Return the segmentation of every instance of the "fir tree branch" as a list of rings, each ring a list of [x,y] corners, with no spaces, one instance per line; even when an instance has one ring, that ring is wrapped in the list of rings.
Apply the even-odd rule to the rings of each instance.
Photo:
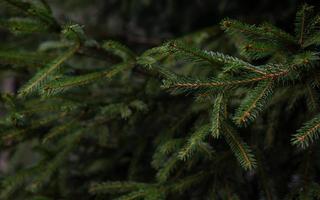
[[[211,135],[215,138],[219,138],[220,135],[222,131],[222,124],[224,120],[225,116],[226,108],[224,94],[222,93],[220,93],[216,98],[214,103],[211,120]]]
[[[164,161],[167,159],[168,155],[169,155],[179,150],[183,144],[184,143],[184,139],[178,138],[180,139],[169,139],[165,142],[163,144],[159,144],[154,154],[153,155],[151,165],[156,169],[160,169],[163,165]]]
[[[275,52],[283,54],[285,54],[285,49],[281,49],[284,48],[280,45],[276,43],[262,42],[253,42],[255,43],[248,42],[241,46],[241,51],[240,53],[245,56],[250,58],[251,59],[256,60],[270,56],[272,56]]]
[[[120,43],[115,41],[110,40],[103,43],[102,48],[103,48],[107,51],[109,51],[120,57],[125,61],[131,60],[135,60],[136,59],[136,55],[127,47],[124,45]]]
[[[320,33],[318,32],[315,33],[310,36],[311,37],[306,38],[305,42],[303,43],[303,47],[305,48],[310,46],[313,45],[319,45],[320,43]]]
[[[316,92],[314,88],[311,88],[313,87],[309,84],[306,84],[307,92],[306,96],[307,100],[307,103],[309,110],[313,112],[318,110],[319,108],[319,102],[318,104],[319,99],[319,95],[317,91]]]
[[[164,87],[167,88],[175,88],[180,89],[182,88],[189,89],[209,88],[230,87],[235,86],[243,84],[247,84],[265,80],[273,80],[283,76],[287,75],[289,71],[287,70],[283,70],[279,72],[270,73],[262,76],[253,76],[247,78],[245,77],[241,79],[237,80],[232,79],[230,80],[217,79],[215,80],[206,82],[197,80],[185,80],[187,81],[181,80],[176,80],[165,82]]]
[[[269,100],[272,93],[273,82],[271,81],[263,81],[265,82],[260,82],[256,87],[248,96],[242,103],[239,108],[238,108],[234,117],[234,120],[236,124],[242,126],[242,125],[246,125],[251,121],[253,121],[262,110]]]
[[[167,181],[169,178],[172,172],[176,169],[178,164],[179,164],[180,160],[178,159],[177,155],[172,155],[166,162],[166,164],[159,169],[156,176],[158,181],[158,182],[162,183]]]
[[[305,22],[305,16],[304,18],[305,13],[303,11],[302,15],[301,20],[302,18],[300,30],[299,44],[302,45],[303,45],[304,39],[303,41],[304,28],[305,24],[304,26]]]
[[[74,126],[76,120],[74,119],[71,121],[66,123],[59,126],[57,126],[51,129],[45,136],[42,140],[42,143],[48,143],[49,140],[52,140],[62,134],[67,132],[68,131],[72,132],[71,129],[75,127]]]
[[[18,0],[0,0],[9,4],[10,5],[15,7],[25,14],[40,20],[41,21],[45,24],[48,24],[51,29],[52,30],[56,32],[60,32],[61,28],[61,27],[57,21],[53,18],[51,14],[52,14],[51,11],[48,6],[45,2],[45,0],[42,0],[41,3],[43,5],[36,5],[40,3],[36,1],[28,2],[26,2]]]
[[[227,142],[229,145],[232,151],[235,155],[241,166],[246,170],[251,170],[255,168],[256,166],[256,160],[251,150],[248,145],[244,142],[242,140],[237,134],[235,130],[231,126],[226,123],[224,125],[224,137]]]
[[[251,25],[240,22],[236,20],[235,20],[226,19],[221,22],[222,29],[226,31],[231,36],[240,34],[242,38],[244,38],[247,42],[249,41],[253,43],[265,40],[269,42],[274,42],[274,41],[278,42],[283,43],[295,44],[295,39],[289,34],[283,31],[282,30],[268,24],[264,24],[260,26]]]
[[[58,115],[51,115],[53,116],[48,116],[44,119],[32,121],[27,128],[19,129],[17,129],[15,128],[9,131],[7,131],[3,134],[2,135],[0,143],[5,144],[11,145],[15,142],[20,141],[26,137],[28,137],[27,133],[37,129],[43,126],[46,126],[51,123],[56,121],[59,117]]]
[[[199,183],[210,176],[212,172],[208,170],[209,171],[201,171],[193,175],[186,177],[174,182],[172,185],[169,185],[168,189],[170,193],[180,192],[181,193],[185,191],[195,185]]]
[[[146,196],[147,194],[148,193],[144,190],[137,190],[139,191],[134,191],[126,195],[124,195],[120,197],[115,199],[116,200],[135,200],[140,199]]]
[[[304,52],[294,55],[292,59],[290,68],[295,69],[293,70],[306,69],[310,69],[310,68],[315,66],[316,65],[318,60],[320,60],[319,53],[311,51],[304,51]]]
[[[47,54],[41,53],[34,53],[26,52],[15,50],[0,50],[0,63],[3,64],[7,65],[12,65],[12,67],[25,67],[23,66],[32,67],[39,67],[43,65],[48,62],[51,58],[52,56]]]
[[[201,144],[206,137],[210,132],[210,125],[207,124],[199,128],[192,134],[188,140],[186,145],[180,150],[178,154],[178,158],[184,161],[191,158],[193,154]]]
[[[298,42],[302,48],[304,45],[304,41],[306,37],[306,35],[309,30],[307,30],[308,21],[307,23],[307,21],[310,17],[310,15],[313,10],[313,6],[310,6],[306,4],[304,4],[301,9],[297,12],[295,22],[295,31],[298,38]]]
[[[143,188],[145,188],[147,185],[143,183],[135,182],[123,182],[115,181],[117,182],[112,182],[94,183],[90,185],[89,192],[92,194],[101,194],[106,193],[111,194],[115,194],[128,192],[136,190]]]
[[[319,138],[320,128],[320,115],[317,115],[316,117],[304,124],[304,126],[298,130],[296,134],[294,134],[292,139],[291,142],[292,144],[297,146],[303,149],[307,148],[312,143]]]
[[[259,27],[262,31],[266,33],[266,35],[270,37],[270,40],[272,40],[272,37],[282,40],[289,43],[294,44],[295,42],[295,38],[290,34],[273,25],[268,23],[264,23]],[[277,40],[276,42],[278,42]]]
[[[120,57],[113,54],[105,50],[100,46],[81,46],[77,52],[78,54],[92,58],[95,58],[101,60],[106,61],[112,64],[116,64],[122,61]]]
[[[213,57],[208,56],[205,52],[193,47],[190,47],[185,44],[181,42],[175,41],[171,41],[173,42],[170,42],[166,45],[168,49],[168,51],[175,54],[180,55],[180,57],[189,58],[190,58],[194,61],[200,61],[198,60],[206,61],[212,64],[216,64],[216,61],[211,58]]]
[[[302,47],[304,40],[303,41],[304,37],[305,21],[305,11],[306,7],[304,5],[302,9],[300,14],[299,12],[297,18],[299,18],[300,27],[299,38],[299,43]]]
[[[24,185],[32,176],[43,168],[43,162],[32,167],[24,169],[15,174],[14,175],[5,177],[1,182],[1,188],[2,186],[0,197],[1,200],[10,199],[12,199],[15,194],[16,190],[20,187],[24,186]]]
[[[46,84],[41,91],[42,95],[48,96],[57,94],[58,93],[62,92],[68,89],[85,85],[95,82],[101,79],[105,78],[109,79],[121,72],[131,67],[135,64],[131,62],[124,62],[126,63],[121,63],[114,66],[107,70],[100,72],[94,72],[89,74],[77,76],[75,77],[66,77],[52,81]]]
[[[53,73],[59,68],[61,64],[74,55],[75,52],[79,49],[80,45],[78,42],[77,44],[59,57],[49,63],[42,69],[27,83],[18,91],[20,97],[23,97],[36,91],[48,80],[49,76]]]
[[[34,33],[39,33],[46,32],[48,28],[47,25],[42,23],[37,20],[32,19],[28,18],[11,18],[7,20],[1,20],[0,18],[0,26],[9,30],[13,33],[15,34]]]
[[[187,45],[182,42],[176,41],[174,41],[167,44],[169,52],[172,53],[180,55],[183,58],[191,58],[193,62],[194,61],[205,61],[212,64],[212,65],[219,64],[236,66],[238,68],[242,68],[256,73],[265,75],[267,73],[261,69],[260,69],[255,66],[251,65],[251,64],[237,58],[217,52],[208,51],[195,48],[196,47],[191,47]]]
[[[55,171],[57,171],[65,161],[67,158],[67,157],[73,149],[74,147],[75,146],[71,143],[61,151],[50,161],[48,163],[43,170],[39,170],[40,174],[36,177],[35,178],[28,187],[27,189],[28,189],[34,192],[38,191],[45,183],[46,182],[48,181]]]

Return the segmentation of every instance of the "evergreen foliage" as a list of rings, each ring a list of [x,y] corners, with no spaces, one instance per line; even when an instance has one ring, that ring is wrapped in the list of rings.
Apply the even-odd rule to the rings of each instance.
[[[114,40],[99,41],[91,38],[84,27],[75,23],[61,23],[54,17],[49,4],[42,0],[1,0],[8,8],[20,13],[0,20],[0,26],[12,33],[14,37],[38,37],[37,44],[6,49],[0,45],[0,65],[3,71],[11,73],[19,79],[17,92],[8,94],[3,92],[1,96],[0,144],[2,149],[10,154],[9,164],[13,166],[9,172],[1,174],[0,199],[116,199],[120,200],[207,199],[320,199],[318,138],[320,131],[319,100],[319,70],[320,18],[313,6],[303,5],[297,13],[292,34],[270,24],[253,25],[227,18],[221,22],[221,28],[228,36],[219,36],[218,28],[209,28],[169,41],[140,53]],[[32,164],[19,163],[27,148],[31,153]]]

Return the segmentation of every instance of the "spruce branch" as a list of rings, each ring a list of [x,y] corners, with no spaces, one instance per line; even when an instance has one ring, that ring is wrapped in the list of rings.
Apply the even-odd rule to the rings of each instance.
[[[295,44],[295,40],[294,37],[278,28],[266,23],[260,26],[246,24],[238,21],[236,20],[226,19],[221,22],[222,29],[231,36],[239,36],[247,42],[249,41],[253,43],[257,42],[266,41],[274,43],[272,42],[278,42],[284,44]]]
[[[240,106],[237,110],[235,115],[233,119],[236,124],[240,126],[247,125],[251,122],[254,121],[258,114],[262,111],[272,95],[273,85],[273,81],[268,80],[270,81],[263,81],[258,84],[254,89],[252,92],[250,92],[246,99],[242,102]]]
[[[56,155],[54,159],[48,162],[48,163],[43,170],[41,170],[39,175],[36,177],[35,178],[28,187],[27,189],[34,192],[39,190],[47,181],[49,181],[54,172],[58,170],[65,161],[70,152],[72,151],[74,146],[69,144],[69,145]]]
[[[55,138],[56,138],[64,133],[71,132],[73,132],[70,130],[74,128],[75,120],[72,120],[72,121],[53,128],[48,132],[42,140],[42,143],[47,143]]]
[[[282,49],[282,46],[276,43],[264,42],[246,42],[241,46],[240,50],[240,54],[253,60],[257,60],[263,58],[269,57],[273,55],[275,52],[280,53],[284,53],[286,49]]]
[[[40,163],[32,167],[24,169],[13,175],[5,177],[1,182],[1,186],[0,199],[2,200],[11,199],[11,197],[13,197],[17,189],[24,186],[32,177],[33,175],[43,168],[43,163]]]
[[[172,155],[166,162],[166,164],[159,169],[156,175],[158,182],[162,183],[166,182],[169,178],[172,172],[177,168],[180,161],[177,156],[178,155]]]
[[[240,85],[243,85],[257,82],[267,80],[275,80],[280,78],[288,74],[290,72],[287,70],[280,70],[276,72],[271,72],[267,74],[263,75],[253,75],[255,76],[250,75],[246,77],[242,77],[241,79],[212,79],[208,81],[198,80],[200,79],[194,79],[179,77],[170,80],[166,80],[164,83],[165,88],[182,90],[195,89],[212,89],[216,88],[217,89],[227,87],[236,87]]]
[[[60,99],[56,98],[58,99],[53,99],[47,100],[49,99],[42,100],[36,99],[38,100],[30,100],[25,109],[21,111],[21,114],[28,115],[44,113],[50,113],[54,112],[56,113],[69,112],[77,110],[79,107],[85,105],[80,103],[73,101],[65,99]]]
[[[12,169],[13,177],[5,178],[1,186],[0,198],[45,198],[52,195],[56,198],[69,198],[79,194],[84,198],[101,198],[116,198],[120,200],[158,200],[188,198],[203,199],[237,199],[249,197],[259,194],[259,198],[280,198],[284,196],[268,186],[275,181],[285,182],[289,180],[291,199],[298,198],[311,199],[319,197],[319,185],[312,182],[313,174],[308,170],[319,165],[310,158],[295,160],[299,154],[292,154],[292,148],[282,144],[289,130],[283,122],[299,122],[318,111],[320,76],[319,72],[320,16],[312,15],[312,8],[305,5],[297,16],[295,37],[270,24],[252,25],[229,19],[222,21],[223,29],[232,36],[232,41],[239,43],[236,49],[224,41],[217,30],[196,33],[151,49],[138,56],[126,46],[114,41],[107,41],[100,44],[86,35],[82,26],[75,24],[65,25],[63,31],[53,30],[52,12],[45,0],[0,0],[8,2],[26,15],[1,21],[5,27],[19,33],[47,32],[36,39],[30,33],[27,43],[57,36],[61,32],[62,40],[45,42],[40,45],[39,52],[31,53],[15,50],[10,51],[0,50],[0,64],[18,76],[23,76],[22,70],[42,67],[20,90],[18,96],[31,98],[18,98],[14,95],[2,95],[0,115],[5,115],[0,121],[1,143],[6,148],[10,148],[10,161],[14,161],[25,144],[32,145],[31,151],[40,156],[41,162],[22,173],[16,173],[15,164]],[[303,125],[292,137],[291,144],[301,149],[309,147],[320,135],[320,114]],[[265,174],[269,169],[273,170],[279,160],[290,161],[295,172],[296,163],[301,161],[304,172],[292,181],[297,173],[290,170],[282,177],[271,177],[279,173],[270,173],[270,179],[266,179]],[[194,102],[192,98],[169,95],[159,89],[159,79],[163,79],[163,87],[178,92],[194,92],[203,98]],[[260,152],[257,160],[253,151],[245,141],[250,141],[258,149],[263,149],[265,144],[281,150],[285,154],[271,155],[269,151]],[[76,54],[80,55],[76,67],[66,68],[59,74],[61,66]],[[240,129],[250,134],[240,135],[236,127],[248,126],[267,108],[271,110],[251,127]],[[208,50],[221,45],[224,52],[235,53],[229,55]],[[86,183],[106,178],[106,182],[94,183],[87,190]],[[237,186],[246,183],[249,189],[243,193]],[[19,45],[8,36],[8,47]],[[232,122],[229,114],[238,104]],[[309,113],[297,116],[307,105]],[[295,110],[288,109],[292,104],[301,105]],[[277,129],[285,133],[274,138]],[[152,170],[146,161],[152,156]],[[213,146],[218,153],[211,159]],[[238,56],[237,50],[250,61]],[[120,177],[124,181],[110,181]],[[55,53],[69,49],[51,58]],[[268,134],[255,134],[265,130]],[[217,141],[220,137],[224,138],[225,142]],[[66,187],[72,182],[75,187]],[[202,64],[206,68],[196,68]],[[247,172],[257,168],[257,172]],[[32,97],[33,93],[41,96]],[[205,41],[209,38],[216,41]],[[118,167],[123,169],[119,174]],[[100,64],[109,66],[104,68]]]
[[[89,74],[72,77],[65,77],[48,82],[45,86],[43,86],[41,90],[41,94],[45,96],[51,96],[65,91],[72,88],[81,86],[96,82],[103,78],[110,79],[114,76],[123,71],[131,67],[135,64],[131,62],[124,62],[126,63],[122,63],[115,65],[110,69],[100,72],[94,72]]]
[[[142,102],[137,100],[129,103],[113,103],[106,106],[101,107],[100,110],[101,115],[105,116],[106,117],[115,118],[120,115],[122,117],[120,118],[126,119],[130,117],[132,115],[133,111],[132,109],[136,109],[134,110],[143,112],[147,110],[147,108],[145,104]],[[139,102],[140,106],[135,104]]]
[[[156,47],[146,50],[142,55],[137,58],[137,63],[144,66],[148,68],[152,68],[152,64],[153,65],[159,61],[162,60],[170,55],[170,53],[168,50],[167,45],[163,45],[163,46]]]
[[[5,131],[2,135],[0,140],[1,144],[7,144],[12,145],[12,143],[16,143],[16,142],[20,141],[29,136],[29,137],[31,136],[25,133],[28,133],[44,126],[47,126],[52,123],[56,121],[59,117],[59,115],[50,115],[52,116],[48,116],[44,119],[31,121],[31,122],[28,126],[28,127],[20,129],[14,128],[10,130]]]
[[[50,55],[38,52],[29,52],[14,50],[0,50],[0,64],[13,66],[12,67],[14,68],[19,67],[21,68],[25,66],[28,67],[38,67],[42,66],[50,60],[52,56]]]
[[[259,30],[260,29],[265,33],[266,37],[269,37],[271,41],[272,44],[276,45],[278,44],[274,44],[279,42],[280,41],[278,40],[286,42],[285,43],[284,47],[285,46],[289,44],[293,44],[295,43],[295,39],[292,35],[277,27],[269,23],[263,23],[263,24],[259,26]],[[273,39],[273,43],[272,41]]]
[[[309,84],[306,84],[305,86],[307,90],[306,95],[307,104],[308,108],[311,112],[314,112],[318,110],[319,108],[319,95],[318,91]]]
[[[52,13],[45,0],[28,2],[17,0],[1,0],[14,7],[18,9],[23,13],[28,16],[32,17],[41,21],[49,26],[51,30],[58,32],[61,30],[61,26],[59,24],[52,15]]]
[[[93,183],[89,188],[89,192],[92,194],[120,194],[127,193],[115,199],[118,200],[132,200],[139,199],[143,198],[153,200],[151,199],[158,200],[165,200],[165,193],[164,188],[160,187],[155,186],[157,185],[129,181],[125,182],[114,181],[116,182]]]
[[[215,52],[204,50],[198,49],[194,47],[189,46],[186,44],[182,42],[178,41],[172,41],[167,44],[168,51],[175,54],[184,59],[188,58],[193,61],[195,62],[200,61],[204,61],[208,62],[213,65],[219,64],[233,66],[233,68],[240,68],[244,69],[260,74],[267,74],[263,70],[244,61],[235,57],[223,54],[224,53]]]
[[[292,59],[291,66],[289,66],[293,69],[304,69],[308,70],[312,67],[313,67],[317,65],[317,61],[320,60],[319,54],[318,52],[308,51],[304,51],[304,52],[294,55]]]
[[[170,193],[174,193],[177,192],[181,193],[194,186],[210,176],[211,175],[211,171],[201,171],[197,173],[186,177],[174,182],[172,185],[170,185],[169,189],[168,189]]]
[[[117,181],[115,182],[110,182],[96,183],[92,183],[89,188],[89,192],[92,194],[101,194],[106,193],[111,194],[115,194],[128,192],[144,188],[148,185],[144,183],[134,182],[121,182]]]
[[[169,139],[165,142],[161,144],[159,144],[154,154],[153,155],[151,165],[156,169],[160,169],[166,162],[168,156],[178,151],[181,147],[184,144],[185,140],[181,138],[176,138],[174,139]]]
[[[307,20],[309,19],[310,15],[313,10],[313,6],[310,6],[306,4],[304,4],[301,9],[297,12],[295,22],[295,31],[298,38],[298,41],[301,46],[305,45],[304,44],[304,40],[306,36],[308,30],[306,30],[307,24],[308,23]]]
[[[235,156],[239,162],[242,167],[246,170],[251,170],[255,168],[256,166],[256,160],[253,154],[252,155],[252,151],[247,144],[243,141],[234,128],[230,125],[226,123],[224,123],[224,128],[223,132],[225,140],[226,140]]]
[[[224,119],[226,116],[226,107],[224,95],[225,94],[222,93],[218,94],[215,100],[212,113],[211,114],[211,135],[215,138],[219,138],[222,131],[223,121],[226,119]]]
[[[310,146],[313,142],[319,138],[320,128],[320,115],[317,115],[311,120],[305,123],[303,127],[298,130],[296,134],[293,135],[291,142],[292,144],[301,148],[304,149]]]
[[[101,60],[106,61],[112,64],[116,64],[122,61],[122,60],[120,57],[113,54],[105,50],[100,46],[81,46],[77,52],[77,54],[78,54],[89,57],[90,58],[95,58]]]
[[[307,26],[308,32],[308,33],[307,37],[306,37],[302,47],[305,48],[309,47],[314,45],[315,46],[320,44],[320,36],[319,32],[320,28],[320,15],[316,15],[312,20],[311,18],[311,22],[308,23],[308,28]]]
[[[311,37],[306,38],[304,44],[303,42],[303,47],[306,48],[310,46],[315,45],[315,46],[320,44],[320,34],[319,32],[315,32],[315,33],[310,36]]]
[[[36,33],[46,32],[48,28],[46,24],[43,24],[43,23],[33,19],[29,18],[20,18],[14,17],[16,18],[11,18],[7,20],[0,20],[0,26],[9,30],[13,33],[15,34]]]
[[[51,75],[68,59],[73,56],[76,51],[77,51],[79,47],[79,43],[75,45],[66,52],[60,56],[49,63],[43,68],[30,80],[18,91],[19,95],[19,97],[23,97],[38,91],[42,86],[44,84],[48,81],[50,75]]]
[[[246,34],[246,36],[258,36],[262,34],[260,30],[254,25],[252,25],[246,24],[236,20],[229,19],[225,19],[221,21],[221,28],[231,35],[235,34],[237,32],[244,34]]]
[[[199,147],[204,141],[207,136],[209,135],[210,131],[210,125],[208,124],[199,128],[189,137],[186,145],[180,150],[178,154],[178,158],[184,161],[185,161],[191,158],[193,154]]]
[[[180,41],[173,41],[168,43],[164,46],[166,47],[168,52],[173,54],[178,57],[186,59],[189,59],[194,62],[205,61],[211,64],[216,64],[216,60],[215,60],[204,51],[194,47],[191,47]]]
[[[169,154],[174,152],[180,148],[182,144],[183,140],[181,139],[171,139],[167,141],[159,146],[158,152],[165,155],[169,155]]]
[[[129,48],[124,45],[120,43],[115,41],[109,40],[110,41],[106,41],[102,44],[102,48],[103,48],[107,51],[109,51],[118,56],[122,58],[124,61],[135,60],[136,56]]]
[[[127,194],[115,199],[116,200],[137,200],[143,198],[147,195],[146,191],[142,190],[136,190],[138,191],[134,191],[128,194]]]

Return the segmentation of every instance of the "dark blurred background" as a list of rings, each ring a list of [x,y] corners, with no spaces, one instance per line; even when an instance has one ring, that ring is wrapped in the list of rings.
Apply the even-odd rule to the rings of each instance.
[[[199,29],[218,24],[220,20],[226,17],[240,19],[247,22],[252,23],[270,22],[283,28],[289,31],[293,28],[294,15],[299,6],[305,3],[311,4],[317,7],[320,5],[320,0],[305,1],[299,0],[183,0],[85,0],[56,0],[54,1],[48,1],[54,10],[55,15],[62,21],[74,21],[84,25],[88,34],[97,39],[101,39],[112,38],[121,40],[131,46],[140,45],[155,45],[163,40],[183,35]]]
[[[69,22],[75,22],[84,25],[87,33],[94,38],[98,40],[110,38],[120,40],[133,48],[154,46],[165,40],[179,36],[210,26],[216,25],[225,17],[240,19],[249,23],[259,23],[267,21],[279,26],[289,31],[293,28],[294,15],[298,7],[305,3],[319,7],[320,0],[182,0],[80,0],[48,0],[48,2],[53,9],[55,15],[62,23]],[[5,7],[0,5],[0,17],[5,17],[10,14]],[[0,41],[8,41],[8,33],[0,29]]]

